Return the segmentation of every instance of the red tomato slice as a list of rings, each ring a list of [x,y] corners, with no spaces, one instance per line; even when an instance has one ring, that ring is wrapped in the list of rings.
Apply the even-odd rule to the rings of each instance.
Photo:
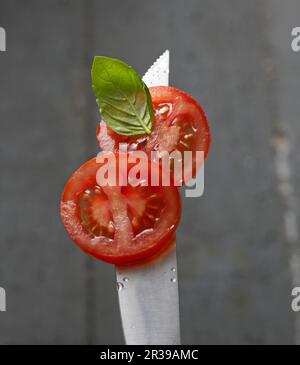
[[[207,157],[210,145],[211,137],[208,121],[203,110],[200,106],[191,96],[180,90],[173,87],[160,86],[149,88],[155,113],[155,118],[154,127],[151,135],[145,135],[130,137],[120,135],[113,131],[102,121],[99,125],[97,131],[97,136],[101,149],[105,151],[115,151],[119,150],[119,143],[128,143],[128,150],[142,150],[150,154],[151,151],[166,151],[170,153],[177,151],[183,152],[188,151],[192,151],[192,160],[188,165],[183,167],[187,174],[194,177],[201,165],[203,161],[196,162],[196,151],[204,151],[204,158]]]
[[[129,186],[100,186],[97,182],[96,174],[101,165],[93,158],[80,167],[71,177],[65,187],[61,202],[61,217],[67,231],[74,242],[84,251],[106,262],[119,265],[128,265],[143,261],[152,257],[165,249],[171,244],[175,234],[176,228],[180,220],[181,206],[179,191],[176,187],[150,186],[139,185],[135,187]],[[127,163],[126,170],[124,164],[118,164],[118,158],[116,163],[121,166],[122,173],[129,173],[134,164]],[[140,158],[139,162],[144,169],[149,168],[150,174],[150,162],[145,158]]]

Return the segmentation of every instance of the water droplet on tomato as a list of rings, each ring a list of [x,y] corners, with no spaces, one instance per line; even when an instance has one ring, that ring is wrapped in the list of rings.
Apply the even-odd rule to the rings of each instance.
[[[124,284],[120,282],[117,282],[116,287],[117,285],[117,290],[120,291],[124,289]]]
[[[159,149],[159,143],[156,143],[153,148],[154,151],[158,151]]]
[[[158,114],[165,114],[169,112],[169,108],[167,104],[164,104],[163,106],[159,108],[158,112],[160,113]]]
[[[95,194],[101,194],[102,192],[101,188],[98,186],[96,186],[94,190]]]
[[[115,229],[114,225],[112,221],[110,221],[107,228],[109,233],[112,235],[114,233]]]

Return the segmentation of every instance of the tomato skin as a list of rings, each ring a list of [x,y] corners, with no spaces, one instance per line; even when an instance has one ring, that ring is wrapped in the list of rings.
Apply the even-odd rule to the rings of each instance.
[[[188,94],[174,87],[159,86],[149,88],[155,113],[155,118],[154,127],[151,135],[143,135],[130,137],[119,135],[108,127],[104,121],[100,123],[96,133],[100,148],[105,151],[119,151],[119,143],[128,143],[128,150],[142,150],[149,154],[154,150],[165,150],[169,153],[176,149],[181,152],[188,151],[192,151],[194,157],[195,151],[204,151],[204,158],[207,158],[211,142],[211,134],[208,120],[201,106]],[[193,178],[203,163],[197,164],[194,160],[192,165],[187,168],[192,169]],[[160,112],[165,104],[171,111],[165,117]]]
[[[122,266],[135,264],[147,261],[165,250],[172,244],[180,218],[181,212],[181,204],[179,192],[176,187],[157,187],[157,193],[161,197],[166,196],[164,211],[163,215],[155,228],[143,231],[134,237],[131,242],[116,242],[106,237],[95,237],[83,226],[80,216],[80,198],[85,190],[97,185],[96,176],[99,166],[95,157],[80,167],[71,177],[68,181],[63,192],[61,200],[61,217],[64,225],[71,239],[84,251],[95,257],[108,263]],[[150,187],[146,189],[156,189]],[[130,188],[133,192],[135,188]]]
[[[155,87],[151,87],[150,92],[154,108],[157,109],[159,104],[168,103],[173,103],[173,107],[175,114],[175,119],[178,115],[186,115],[186,117],[193,112],[194,122],[194,126],[197,131],[195,132],[196,136],[195,145],[195,149],[200,151],[204,151],[205,158],[207,157],[210,148],[211,140],[211,134],[208,120],[204,111],[194,98],[187,93],[174,87],[160,86]],[[167,118],[167,123],[170,123],[171,116]]]

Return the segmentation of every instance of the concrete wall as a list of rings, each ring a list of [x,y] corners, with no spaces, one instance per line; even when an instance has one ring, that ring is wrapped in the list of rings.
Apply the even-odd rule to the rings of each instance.
[[[90,72],[93,55],[105,55],[124,59],[142,74],[167,47],[171,52],[171,84],[190,92],[203,106],[211,122],[213,140],[211,152],[205,168],[205,195],[199,199],[183,199],[183,216],[178,235],[178,251],[181,303],[182,337],[185,344],[285,344],[300,343],[300,314],[293,313],[290,308],[292,287],[300,285],[298,224],[299,220],[300,173],[299,144],[300,131],[299,112],[300,53],[291,52],[291,29],[300,24],[300,2],[295,0],[233,1],[201,0],[103,1],[65,0],[30,1],[0,0],[0,26],[6,29],[7,51],[0,54],[0,286],[7,290],[7,312],[0,312],[0,344],[116,344],[123,342],[114,279],[114,268],[85,255],[72,244],[60,222],[59,199],[65,183],[72,171],[97,152],[95,129],[99,117],[91,87]]]

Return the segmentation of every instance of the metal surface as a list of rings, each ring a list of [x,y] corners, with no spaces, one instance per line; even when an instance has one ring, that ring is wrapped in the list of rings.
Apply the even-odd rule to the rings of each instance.
[[[169,84],[169,50],[166,50],[153,64],[148,70],[143,77],[143,81],[145,82],[148,87],[155,86],[168,86]]]
[[[167,345],[180,344],[179,302],[178,293],[176,246],[175,241],[173,248],[161,258],[147,265],[139,267],[117,267],[116,270],[118,294],[123,328],[126,344]],[[148,86],[163,85],[168,85],[169,73],[169,51],[167,50],[162,54],[146,73],[143,79]]]
[[[149,345],[171,345],[180,344],[179,304],[178,298],[176,250],[175,246],[168,255],[154,262],[140,268],[117,268],[117,284],[122,322],[126,344]]]

